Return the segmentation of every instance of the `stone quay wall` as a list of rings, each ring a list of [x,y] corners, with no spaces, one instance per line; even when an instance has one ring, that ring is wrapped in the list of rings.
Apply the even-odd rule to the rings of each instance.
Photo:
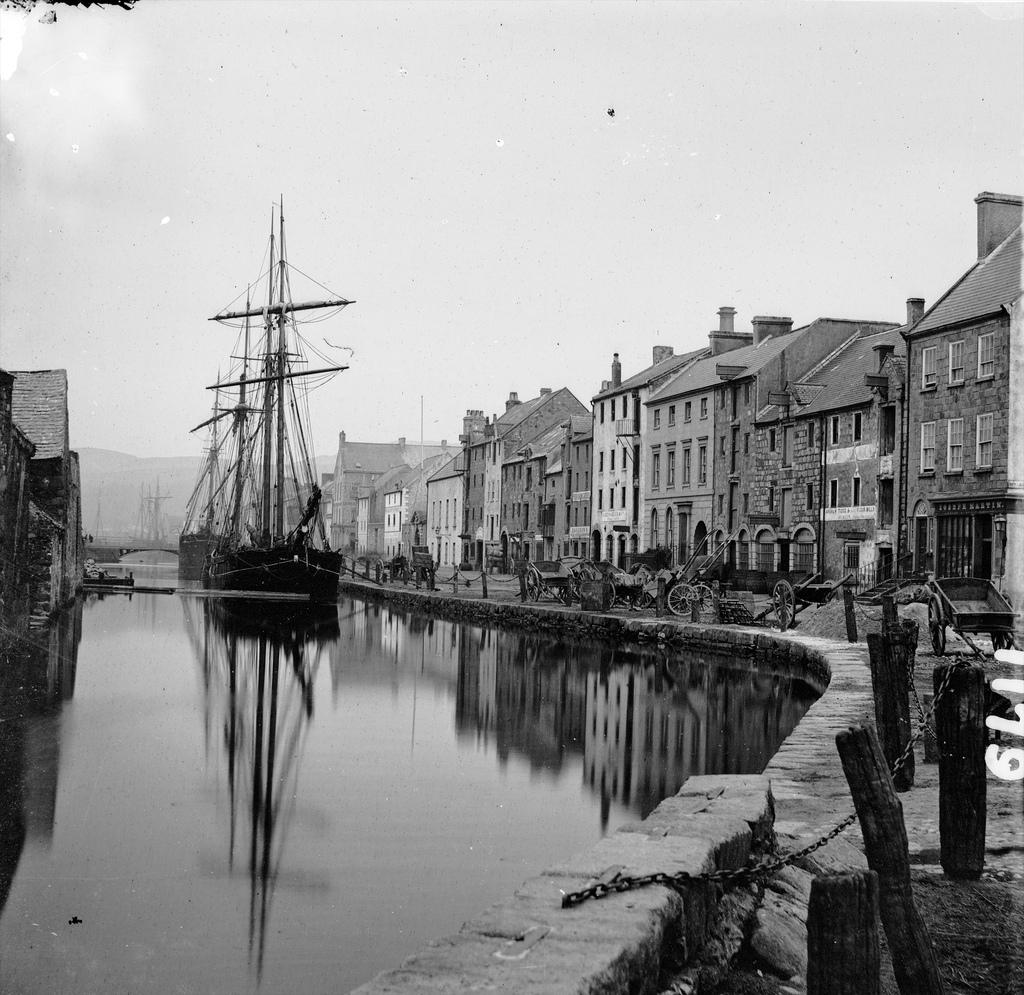
[[[755,885],[741,885],[725,891],[718,885],[699,881],[680,890],[653,884],[561,909],[562,894],[586,888],[612,867],[624,877],[660,872],[693,874],[738,868],[776,849],[774,783],[780,774],[792,807],[795,793],[787,780],[788,764],[776,771],[772,763],[763,775],[706,775],[689,778],[677,794],[667,798],[643,821],[625,825],[583,852],[552,865],[451,935],[434,941],[401,964],[355,990],[354,995],[405,995],[480,990],[525,993],[655,993],[683,980],[703,992],[727,971],[729,963],[745,942],[779,974],[791,976],[798,992],[802,972],[800,931],[814,866],[788,867],[761,893]],[[341,580],[341,592],[472,624],[494,624],[617,642],[655,643],[666,648],[723,654],[752,667],[801,679],[823,695],[831,683],[830,650],[843,647],[820,640],[800,641],[763,630],[575,611],[561,607],[498,601]],[[811,828],[786,811],[786,827],[794,837]],[[815,752],[821,753],[825,736],[812,721]],[[849,664],[866,668],[859,646]]]

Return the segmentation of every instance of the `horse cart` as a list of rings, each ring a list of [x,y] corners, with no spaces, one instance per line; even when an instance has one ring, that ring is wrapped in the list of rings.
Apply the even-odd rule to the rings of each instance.
[[[531,561],[526,564],[526,586],[528,596],[534,601],[539,601],[543,597],[569,605],[579,597],[578,580],[569,565],[561,561]]]
[[[968,643],[977,654],[980,650],[969,637],[970,633],[989,633],[994,650],[1014,647],[1014,614],[1012,606],[1003,594],[988,579],[967,577],[931,579],[927,585],[929,593],[928,610],[929,630],[935,654],[941,656],[945,651],[947,626]]]
[[[773,587],[771,601],[766,609],[757,616],[756,620],[761,621],[773,612],[781,631],[785,631],[792,625],[796,625],[796,616],[809,605],[820,606],[828,603],[845,584],[853,579],[851,574],[834,583],[819,582],[820,572],[796,583],[781,578]]]

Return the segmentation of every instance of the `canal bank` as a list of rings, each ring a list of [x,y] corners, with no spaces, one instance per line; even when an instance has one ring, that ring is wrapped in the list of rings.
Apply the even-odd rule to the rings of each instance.
[[[745,884],[722,893],[720,885],[694,885],[680,892],[658,884],[561,909],[561,895],[589,886],[612,868],[623,878],[657,872],[697,874],[743,867],[750,858],[796,852],[816,842],[854,810],[835,745],[835,733],[849,726],[873,721],[874,711],[866,646],[746,627],[707,626],[614,613],[593,614],[556,606],[522,604],[507,594],[486,602],[466,592],[428,592],[345,580],[341,590],[411,609],[482,623],[554,630],[610,640],[648,642],[735,654],[757,667],[801,678],[822,692],[760,775],[692,777],[642,822],[627,824],[596,845],[524,883],[513,896],[355,991],[360,995],[487,990],[518,992],[712,992],[727,974],[729,962],[736,957],[772,982],[763,992],[798,993],[805,990],[807,898],[814,873],[867,865],[857,823],[822,848],[793,862],[762,887]],[[986,877],[1006,909],[1022,909],[1021,856],[1024,851],[1020,783],[989,781]],[[919,742],[917,786],[901,796],[914,872],[935,878],[938,812],[937,766],[924,764]],[[916,671],[918,690],[927,689],[935,661],[920,653]],[[893,991],[891,964],[883,955],[884,991]]]

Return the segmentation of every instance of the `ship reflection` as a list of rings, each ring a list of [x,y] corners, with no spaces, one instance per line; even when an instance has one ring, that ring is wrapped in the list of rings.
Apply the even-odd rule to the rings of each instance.
[[[314,689],[318,668],[340,633],[336,606],[295,606],[216,599],[199,602],[184,600],[186,623],[203,673],[207,758],[223,749],[228,797],[227,874],[231,877],[243,872],[249,880],[248,945],[250,965],[262,979],[270,913],[296,799],[298,775],[305,741],[314,713]]]

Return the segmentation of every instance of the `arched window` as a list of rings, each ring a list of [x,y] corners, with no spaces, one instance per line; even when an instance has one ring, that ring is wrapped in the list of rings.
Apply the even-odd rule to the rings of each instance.
[[[658,514],[657,509],[653,509],[651,515],[651,548],[658,548]]]
[[[674,545],[674,518],[672,508],[667,508],[665,515],[665,544],[670,551]]]

